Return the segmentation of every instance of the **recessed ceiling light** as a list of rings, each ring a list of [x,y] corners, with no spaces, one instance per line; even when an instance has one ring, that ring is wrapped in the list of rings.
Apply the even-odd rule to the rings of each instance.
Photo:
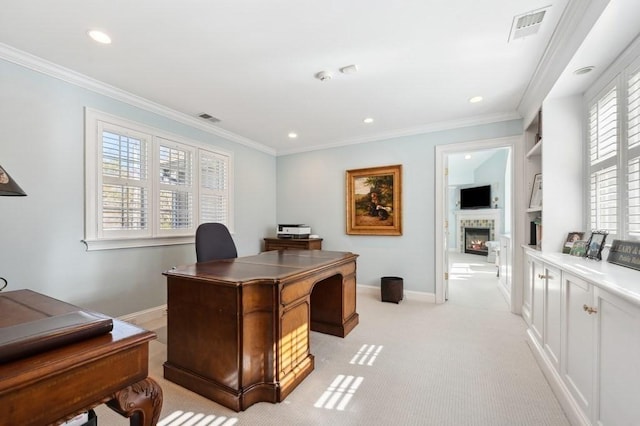
[[[477,103],[482,101],[483,99],[483,97],[481,96],[475,96],[469,99],[470,104],[471,103]]]
[[[111,42],[111,38],[105,33],[101,31],[97,30],[89,30],[87,34],[95,41],[102,44],[110,44]]]
[[[469,154],[466,154],[464,157],[465,160],[468,160],[472,158],[473,157]]]
[[[364,123],[369,124],[374,122],[374,119],[370,117],[368,117],[363,120]]]
[[[296,139],[298,136],[298,134],[294,132],[290,132],[288,135],[289,138],[292,139]]]
[[[593,66],[587,66],[575,70],[574,73],[576,75],[581,75],[586,74],[592,71],[595,67]]]

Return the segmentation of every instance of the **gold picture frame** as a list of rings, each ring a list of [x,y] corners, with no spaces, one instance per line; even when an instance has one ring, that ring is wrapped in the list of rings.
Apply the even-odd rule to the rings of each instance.
[[[397,236],[402,235],[402,205],[401,201],[402,191],[402,165],[387,166],[348,170],[346,172],[346,182],[347,206],[346,210],[347,220],[346,233],[350,235],[378,235]]]

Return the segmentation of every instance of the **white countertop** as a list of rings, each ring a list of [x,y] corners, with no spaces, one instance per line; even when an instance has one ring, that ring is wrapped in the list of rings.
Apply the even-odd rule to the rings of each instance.
[[[544,262],[571,273],[611,293],[619,296],[639,306],[640,306],[640,271],[609,263],[605,260],[596,260],[559,253],[542,252],[525,246],[525,252],[539,259]]]

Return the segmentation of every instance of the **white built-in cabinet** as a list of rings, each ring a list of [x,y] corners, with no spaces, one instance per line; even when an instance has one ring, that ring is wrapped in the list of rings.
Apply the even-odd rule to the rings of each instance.
[[[524,290],[523,317],[528,325],[529,342],[536,358],[573,424],[613,426],[640,424],[640,370],[637,366],[640,355],[640,272],[610,264],[556,253],[544,253],[534,250],[526,249],[527,277]]]

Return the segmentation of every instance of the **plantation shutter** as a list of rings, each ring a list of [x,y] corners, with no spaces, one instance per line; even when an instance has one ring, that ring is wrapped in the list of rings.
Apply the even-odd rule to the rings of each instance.
[[[181,230],[193,228],[193,151],[188,148],[167,140],[160,139],[159,146],[159,225],[160,231]]]
[[[117,233],[121,234],[125,231],[137,235],[150,231],[149,216],[148,144],[146,137],[123,131],[110,131],[106,123],[99,123],[99,133],[101,137],[101,190],[98,213],[101,229],[103,234]]]
[[[617,167],[618,122],[617,89],[615,86],[594,102],[589,109],[589,139],[590,161],[589,165],[590,181],[590,222],[592,228],[607,231],[612,234],[616,234],[618,229],[618,198]]]
[[[640,70],[636,70],[628,79],[627,122],[628,165],[627,176],[628,202],[628,230],[629,234],[636,237],[640,237]]]
[[[200,166],[200,222],[219,222],[228,225],[229,205],[229,157],[204,150],[199,150]]]

